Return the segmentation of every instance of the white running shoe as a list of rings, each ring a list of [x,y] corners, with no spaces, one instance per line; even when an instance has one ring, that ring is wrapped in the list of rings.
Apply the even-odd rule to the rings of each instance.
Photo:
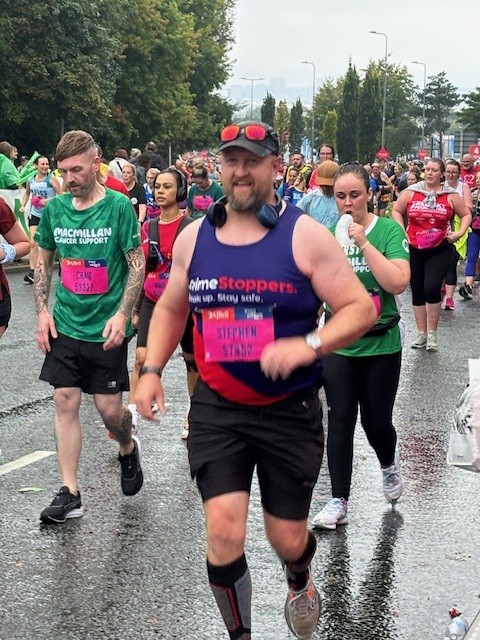
[[[348,524],[347,512],[348,506],[348,501],[342,498],[331,498],[324,507],[312,520],[312,526],[316,528],[322,528],[332,530],[336,529],[336,525],[344,525]]]
[[[393,464],[389,467],[381,469],[383,478],[383,492],[385,497],[391,504],[395,504],[402,494],[404,489],[404,481],[400,471],[400,466],[398,456],[396,456]]]

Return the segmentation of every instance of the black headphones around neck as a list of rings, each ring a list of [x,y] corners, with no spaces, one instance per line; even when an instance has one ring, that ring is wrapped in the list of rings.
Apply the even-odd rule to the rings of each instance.
[[[260,206],[256,211],[256,217],[261,224],[268,229],[272,228],[277,224],[282,207],[283,202],[279,195],[275,194],[276,201],[274,206],[267,203]],[[226,207],[228,200],[227,196],[224,196],[210,205],[207,210],[206,216],[210,224],[215,227],[222,227],[225,223],[227,218]]]

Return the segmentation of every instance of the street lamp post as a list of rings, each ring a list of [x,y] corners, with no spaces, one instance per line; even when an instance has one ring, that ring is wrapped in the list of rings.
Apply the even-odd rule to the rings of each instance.
[[[253,116],[253,92],[254,82],[264,80],[264,78],[253,78],[241,77],[241,79],[246,80],[251,82],[251,92],[250,117],[252,120]]]
[[[387,82],[387,69],[388,47],[388,38],[386,34],[382,32],[378,32],[373,30],[368,33],[385,36],[385,44],[384,75],[383,98],[382,121],[381,146],[383,148],[385,148],[385,134],[386,112],[386,104]]]
[[[427,73],[426,68],[426,64],[422,62],[418,61],[412,61],[413,64],[422,65],[424,69],[423,95],[422,118],[422,149],[425,149],[425,113],[426,81]]]
[[[311,144],[312,162],[313,164],[314,148],[314,132],[315,122],[314,109],[316,82],[316,68],[314,63],[309,61],[302,61],[302,64],[307,64],[312,66],[313,70],[312,98],[312,113],[311,136]]]

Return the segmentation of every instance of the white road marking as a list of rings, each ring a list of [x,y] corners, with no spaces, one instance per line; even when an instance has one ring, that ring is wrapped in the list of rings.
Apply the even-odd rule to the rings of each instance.
[[[16,460],[0,466],[0,476],[4,475],[10,472],[18,469],[50,456],[55,454],[55,451],[36,451],[32,453],[21,457]]]

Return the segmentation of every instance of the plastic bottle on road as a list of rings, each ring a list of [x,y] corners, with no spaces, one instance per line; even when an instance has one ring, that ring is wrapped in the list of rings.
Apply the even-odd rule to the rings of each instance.
[[[449,613],[451,620],[445,632],[445,640],[459,640],[464,639],[469,628],[469,625],[467,620],[460,611],[456,607],[452,607],[449,611]]]

